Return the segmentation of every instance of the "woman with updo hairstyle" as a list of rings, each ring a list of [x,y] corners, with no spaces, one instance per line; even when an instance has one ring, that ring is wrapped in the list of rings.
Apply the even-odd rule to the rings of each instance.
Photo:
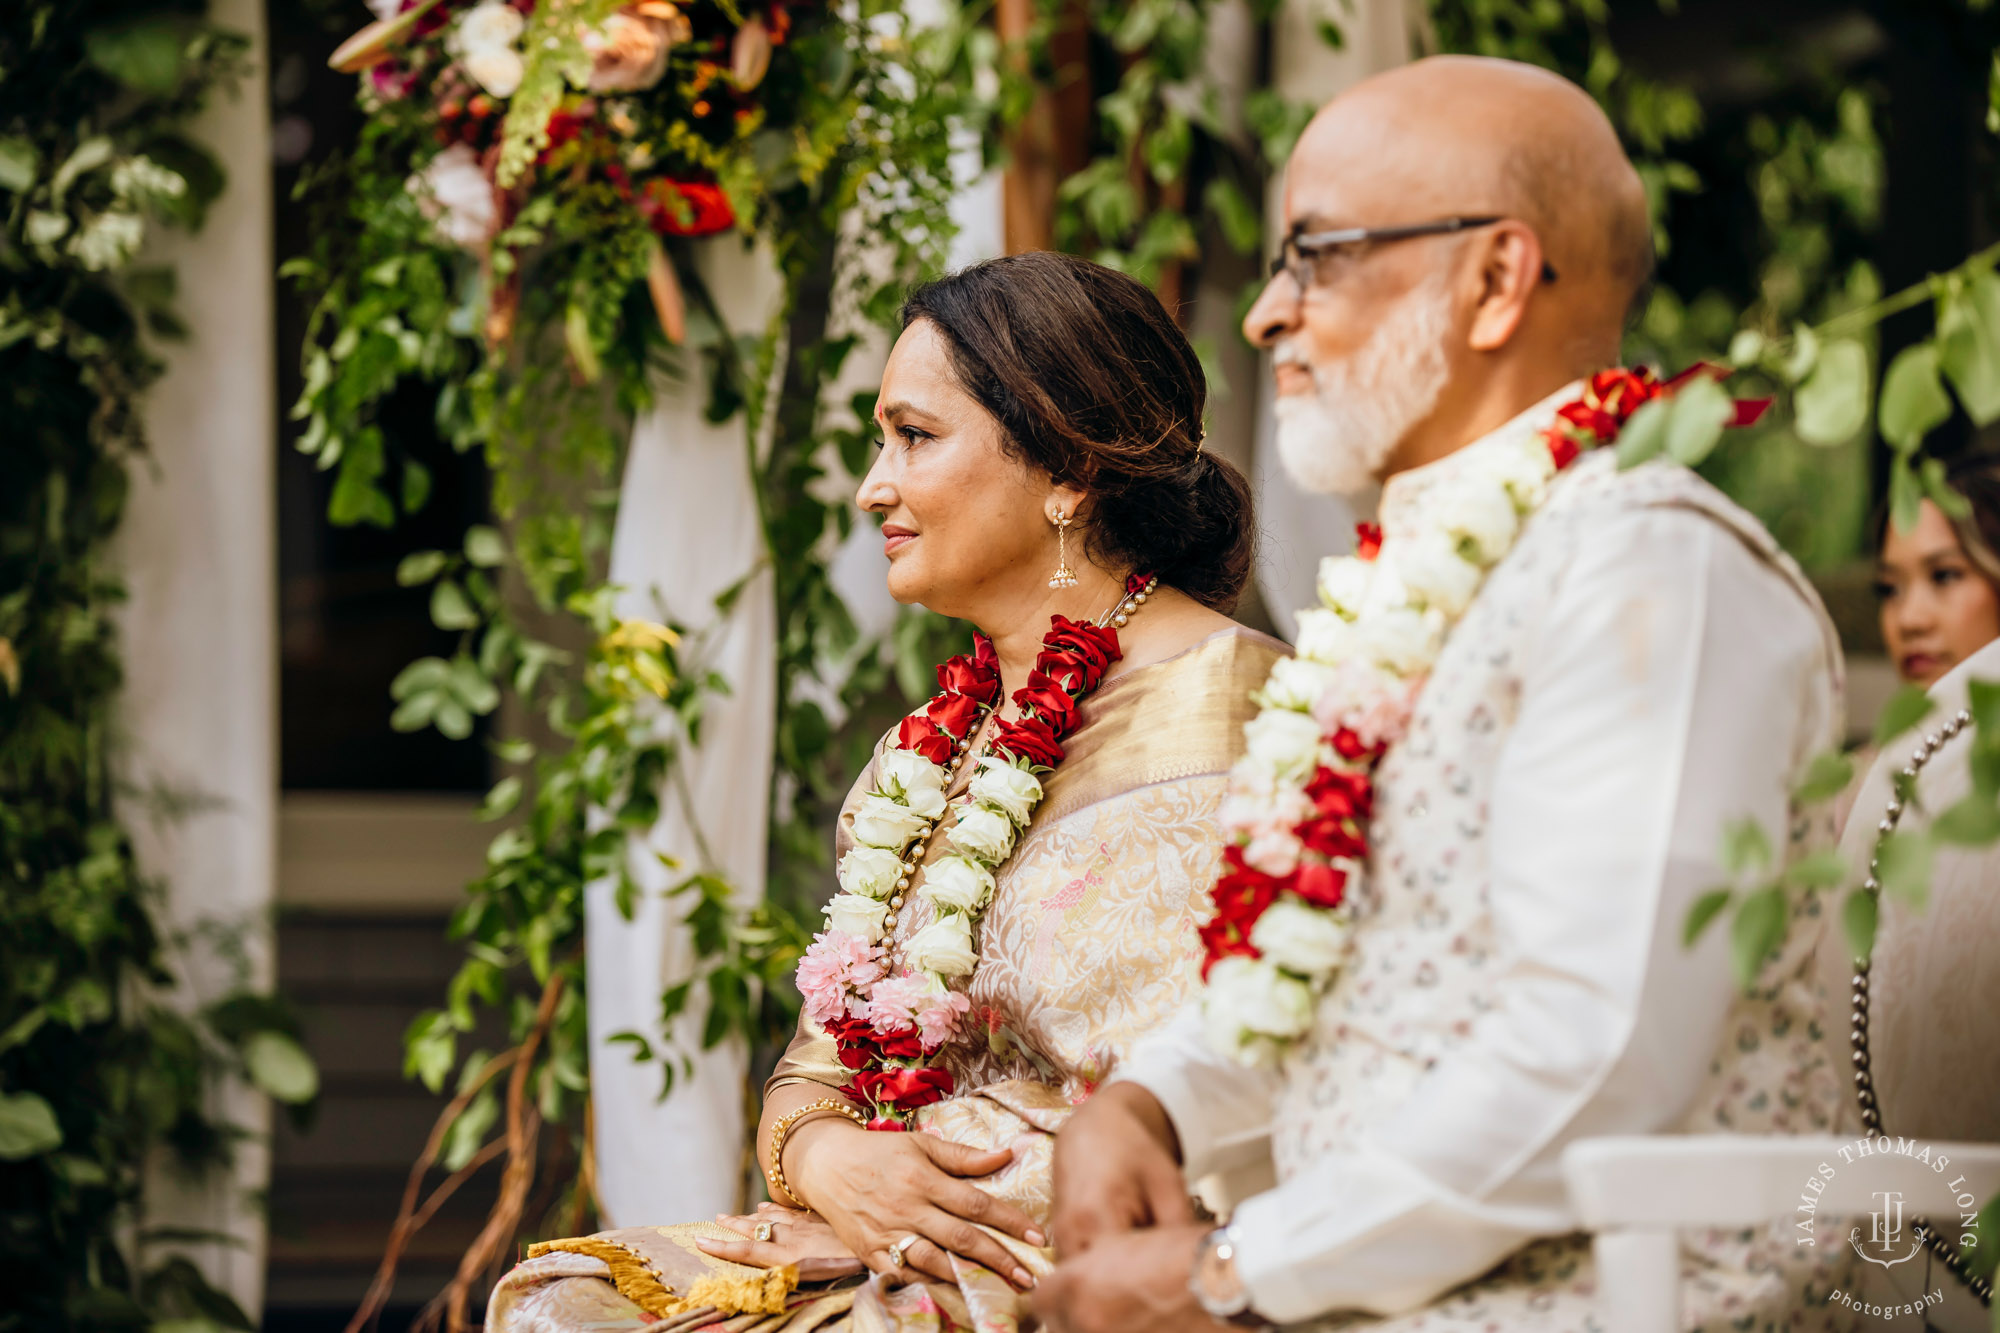
[[[778,1317],[761,1329],[1015,1329],[1026,1316],[1024,1294],[1050,1267],[1051,1150],[1056,1131],[1135,1043],[1196,993],[1207,890],[1224,868],[1221,806],[1258,688],[1285,646],[1227,619],[1249,576],[1254,522],[1243,476],[1203,447],[1204,376],[1192,348],[1153,293],[1130,277],[1071,256],[1034,252],[980,263],[914,291],[884,373],[875,414],[882,440],[856,502],[880,519],[891,595],[975,626],[970,652],[938,667],[940,694],[883,737],[843,806],[834,841],[840,888],[797,978],[805,1005],[796,1036],[767,1084],[754,1147],[771,1202],[712,1224],[657,1226],[664,1218],[607,1218],[626,1229],[555,1243],[502,1279],[487,1327],[517,1333],[657,1329],[760,1310]]]

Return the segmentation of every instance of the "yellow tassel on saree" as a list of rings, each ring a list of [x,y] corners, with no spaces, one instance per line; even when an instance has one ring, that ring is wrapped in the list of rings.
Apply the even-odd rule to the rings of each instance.
[[[1247,630],[1216,635],[1177,657],[1117,676],[1089,699],[1032,824],[999,877],[994,901],[981,925],[980,965],[970,981],[967,1036],[941,1052],[960,1093],[919,1113],[917,1129],[976,1148],[1012,1148],[1015,1161],[979,1184],[1046,1224],[1051,1206],[1051,1156],[1055,1132],[1141,1035],[1168,1018],[1192,992],[1198,976],[1197,914],[1220,865],[1222,841],[1217,815],[1255,690],[1284,646]],[[710,1327],[737,1333],[839,1329],[862,1333],[1014,1333],[1023,1314],[1021,1295],[995,1273],[954,1257],[955,1283],[920,1280],[895,1286],[880,1278],[794,1290],[785,1275],[726,1263],[692,1248],[696,1235],[733,1235],[709,1224],[628,1229],[540,1246],[496,1288],[486,1322],[491,1333],[658,1333]],[[837,1088],[847,1081],[829,1039],[806,1020],[768,1085],[804,1080]],[[995,1236],[1039,1279],[1053,1265],[1051,1253]],[[907,935],[930,921],[929,907],[916,897],[897,933]],[[840,819],[837,851],[846,850],[854,793]],[[857,795],[873,782],[873,764],[856,785]]]

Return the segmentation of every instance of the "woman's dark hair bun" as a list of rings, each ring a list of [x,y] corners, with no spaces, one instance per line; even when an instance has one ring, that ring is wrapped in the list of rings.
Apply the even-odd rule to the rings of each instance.
[[[1250,575],[1254,529],[1250,488],[1238,469],[1201,447],[1206,379],[1193,349],[1152,291],[1125,274],[1067,254],[1031,252],[978,263],[914,290],[902,309],[903,326],[927,319],[943,333],[959,383],[999,421],[1010,453],[1089,494],[1082,535],[1102,563],[1147,572],[1216,610],[1233,610]]]

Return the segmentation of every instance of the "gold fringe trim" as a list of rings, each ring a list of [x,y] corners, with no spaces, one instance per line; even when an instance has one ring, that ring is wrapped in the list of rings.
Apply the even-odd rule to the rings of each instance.
[[[638,1252],[615,1242],[586,1237],[538,1242],[528,1248],[529,1259],[554,1251],[576,1253],[603,1261],[618,1292],[651,1314],[668,1319],[694,1310],[711,1307],[726,1316],[745,1314],[780,1314],[785,1311],[787,1298],[797,1285],[798,1275],[796,1264],[768,1270],[749,1270],[748,1277],[717,1270],[698,1277],[685,1297],[677,1296]]]

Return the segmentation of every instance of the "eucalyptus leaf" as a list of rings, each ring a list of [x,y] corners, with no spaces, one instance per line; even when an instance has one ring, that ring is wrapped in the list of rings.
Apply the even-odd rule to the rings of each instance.
[[[1775,954],[1783,938],[1787,917],[1786,901],[1782,891],[1774,887],[1768,887],[1749,894],[1740,902],[1731,923],[1731,952],[1733,969],[1739,985],[1746,989],[1752,986],[1765,963]]]
[[[1793,793],[1793,799],[1803,805],[1814,805],[1835,798],[1845,790],[1853,778],[1854,766],[1852,761],[1844,754],[1828,752],[1814,757]]]
[[[1989,846],[2000,840],[2000,807],[1992,798],[1974,791],[1940,813],[1931,826],[1931,831],[1937,842],[1977,848]]]
[[[1658,456],[1666,450],[1670,432],[1671,402],[1665,399],[1655,398],[1637,409],[1619,432],[1615,448],[1617,465],[1622,470],[1637,466]]]
[[[1980,427],[2000,419],[2000,276],[1986,269],[1951,290],[1940,304],[1937,339],[1940,364],[1968,415]]]
[[[1694,377],[1673,395],[1667,427],[1666,452],[1676,461],[1691,467],[1700,464],[1715,447],[1734,412],[1734,406],[1727,390],[1706,374]]]
[[[1937,346],[1929,341],[1910,346],[1897,355],[1885,372],[1878,414],[1879,430],[1884,439],[1904,454],[1915,450],[1927,434],[1950,418],[1952,406],[1941,379]]]
[[[1924,458],[1916,471],[1924,496],[1949,517],[1962,520],[1971,518],[1973,513],[1970,501],[1950,484],[1945,466],[1941,460],[1934,458]]]
[[[1914,531],[1921,518],[1921,504],[1924,497],[1922,482],[1909,454],[1899,453],[1891,458],[1889,480],[1889,504],[1890,520],[1896,532],[1907,533]]]
[[[1875,894],[1861,888],[1855,888],[1847,896],[1842,907],[1842,924],[1852,958],[1857,961],[1868,959],[1872,954],[1879,922],[1879,905]]]
[[[1936,705],[1920,686],[1906,684],[1883,707],[1878,717],[1872,744],[1879,749],[1913,729],[1932,713]]]
[[[1928,899],[1935,846],[1933,839],[1923,831],[1899,830],[1884,836],[1878,848],[1876,876],[1883,892],[1915,908],[1923,907]]]
[[[1832,342],[1817,353],[1810,375],[1798,389],[1795,399],[1795,430],[1806,443],[1828,447],[1846,442],[1867,425],[1870,387],[1867,350],[1856,340],[1843,339]]]
[[[1715,918],[1731,901],[1734,892],[1727,888],[1717,888],[1702,894],[1690,908],[1683,926],[1683,946],[1692,948]]]
[[[1783,878],[1786,884],[1797,888],[1824,891],[1838,888],[1849,879],[1850,869],[1845,859],[1837,849],[1826,848],[1799,859],[1786,868]]]
[[[1797,385],[1814,372],[1819,362],[1821,344],[1817,333],[1809,326],[1799,323],[1794,329],[1791,352],[1782,366],[1782,372],[1787,381]],[[1864,351],[1863,358],[1864,370],[1866,362]]]
[[[1768,836],[1760,823],[1753,817],[1745,816],[1734,821],[1725,828],[1721,859],[1723,867],[1732,874],[1759,874],[1769,869],[1772,863],[1772,847]]]

